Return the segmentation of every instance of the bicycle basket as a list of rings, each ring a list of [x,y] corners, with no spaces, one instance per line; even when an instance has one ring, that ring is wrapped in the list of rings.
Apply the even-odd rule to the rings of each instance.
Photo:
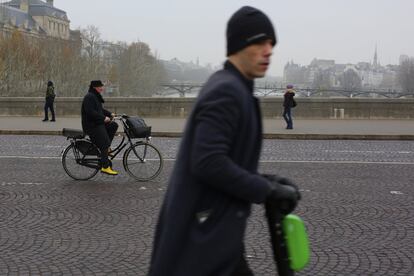
[[[91,142],[84,140],[80,140],[75,142],[76,146],[76,147],[82,154],[87,155],[91,155],[96,156],[100,154],[100,153],[96,146],[94,146]]]
[[[132,138],[145,138],[150,136],[151,134],[151,126],[147,126],[145,122],[142,118],[136,117],[131,117],[126,119],[126,123],[128,127],[127,129],[128,135]]]

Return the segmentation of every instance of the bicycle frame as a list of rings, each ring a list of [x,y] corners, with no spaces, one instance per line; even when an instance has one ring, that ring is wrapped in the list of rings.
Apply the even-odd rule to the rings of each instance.
[[[136,151],[135,147],[134,146],[133,151],[135,155],[140,161],[144,163],[146,161],[145,158],[147,152],[147,148],[145,145],[145,148],[143,157],[142,159]]]
[[[122,122],[123,129],[124,131],[124,135],[120,144],[115,149],[111,151],[112,155],[110,158],[112,160],[129,144],[131,148],[134,144],[138,143],[142,143],[144,142],[140,141],[133,143],[131,138],[127,131],[127,126],[125,120],[126,116],[122,115],[114,118]],[[135,155],[141,162],[145,162],[146,151],[146,147],[145,149],[143,158],[142,159],[133,147],[133,151]],[[150,137],[148,137],[144,139],[146,140],[144,141],[148,142],[150,141]],[[128,138],[128,142],[124,142],[126,138],[127,140]]]
[[[123,142],[125,141],[125,137],[123,135],[121,143],[117,146],[114,150],[110,151],[111,155],[109,155],[110,160],[112,160],[126,147],[128,143],[127,142]],[[130,140],[129,142],[131,142]]]

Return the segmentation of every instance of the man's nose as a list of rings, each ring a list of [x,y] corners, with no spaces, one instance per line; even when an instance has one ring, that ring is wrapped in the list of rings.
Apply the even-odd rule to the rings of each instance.
[[[267,56],[271,56],[273,51],[273,46],[271,42],[269,42],[265,44],[264,51],[264,55]]]

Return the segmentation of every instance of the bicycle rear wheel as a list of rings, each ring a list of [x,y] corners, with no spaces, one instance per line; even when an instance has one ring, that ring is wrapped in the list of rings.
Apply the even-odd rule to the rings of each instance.
[[[87,180],[95,176],[99,170],[99,160],[98,156],[90,155],[85,155],[72,144],[64,150],[62,157],[62,164],[65,171],[70,177],[76,180]]]
[[[123,166],[130,176],[134,178],[139,181],[148,181],[153,179],[159,175],[162,169],[163,165],[163,159],[158,149],[154,146],[148,143],[144,142],[138,142],[127,149],[124,154],[123,159]]]

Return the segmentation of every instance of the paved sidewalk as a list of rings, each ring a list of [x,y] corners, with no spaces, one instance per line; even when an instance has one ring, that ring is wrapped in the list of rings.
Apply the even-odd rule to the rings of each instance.
[[[294,120],[294,130],[286,130],[284,121],[279,118],[268,119],[267,117],[264,121],[264,134],[265,138],[281,139],[346,139],[369,140],[414,140],[414,120],[311,120]],[[70,128],[81,129],[80,117],[69,117],[57,118],[57,122],[42,122],[40,117],[14,117],[0,116],[0,134],[45,135],[60,135],[63,128]],[[186,120],[185,118],[145,118],[147,124],[152,126],[153,136],[176,137],[181,136]]]

